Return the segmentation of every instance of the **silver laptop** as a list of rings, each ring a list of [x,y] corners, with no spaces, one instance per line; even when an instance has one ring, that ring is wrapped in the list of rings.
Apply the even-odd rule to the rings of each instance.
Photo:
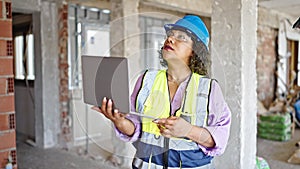
[[[87,56],[83,55],[82,58],[82,67],[83,89],[84,101],[85,103],[97,106],[101,106],[103,98],[105,97],[113,100],[115,109],[116,107],[122,112],[129,112],[130,108],[129,99],[129,91],[128,70],[128,66],[127,59],[123,57],[111,57],[91,56]]]
[[[101,106],[103,98],[105,97],[113,100],[114,107],[125,113],[133,114],[144,117],[149,118],[155,119],[155,117],[145,115],[141,113],[131,112],[130,109],[130,96],[129,91],[128,68],[128,63],[127,58],[123,57],[110,57],[94,56],[90,56],[82,55],[82,67],[83,89],[83,94],[85,103],[97,106]]]

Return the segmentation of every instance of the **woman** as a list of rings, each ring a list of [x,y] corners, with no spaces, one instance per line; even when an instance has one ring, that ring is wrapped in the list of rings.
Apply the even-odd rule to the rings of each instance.
[[[224,151],[228,140],[231,120],[231,113],[224,99],[220,88],[217,82],[207,77],[207,71],[208,61],[207,56],[208,52],[209,34],[205,25],[198,16],[191,15],[187,15],[173,24],[167,24],[165,27],[167,37],[161,50],[162,65],[168,66],[166,70],[154,71],[146,71],[137,81],[133,92],[131,96],[131,110],[150,116],[156,117],[155,120],[147,118],[140,118],[132,115],[121,113],[116,109],[112,109],[112,101],[104,97],[101,108],[94,107],[94,109],[100,112],[113,122],[116,128],[117,135],[124,141],[132,141],[137,151],[131,167],[135,168],[198,168],[200,169],[213,168],[212,161],[214,156],[222,154]]]

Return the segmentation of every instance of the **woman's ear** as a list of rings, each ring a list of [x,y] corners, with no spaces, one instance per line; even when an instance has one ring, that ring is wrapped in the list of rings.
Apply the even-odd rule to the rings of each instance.
[[[193,64],[192,63],[193,58],[195,53],[194,54],[194,50],[193,50],[189,59],[189,65]]]
[[[190,58],[192,58],[195,54],[194,49],[191,54]]]

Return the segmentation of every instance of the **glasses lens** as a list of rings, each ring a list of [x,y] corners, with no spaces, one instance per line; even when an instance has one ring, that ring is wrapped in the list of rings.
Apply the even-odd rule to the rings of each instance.
[[[173,37],[178,41],[185,42],[189,40],[190,39],[192,38],[189,36],[184,32],[177,30],[170,30],[166,32],[167,38],[172,36]]]
[[[174,36],[174,34],[172,30],[170,30],[166,32],[167,37]]]

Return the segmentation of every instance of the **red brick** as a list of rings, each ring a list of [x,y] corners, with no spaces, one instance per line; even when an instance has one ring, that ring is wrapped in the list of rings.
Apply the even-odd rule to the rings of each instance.
[[[6,18],[7,18],[11,19],[12,17],[12,8],[11,10],[12,7],[11,2],[5,2],[6,10]]]
[[[13,56],[13,41],[12,40],[8,40],[7,43],[7,56]]]
[[[0,95],[8,93],[6,92],[7,90],[7,86],[6,88],[7,85],[7,83],[6,79],[2,78],[0,80]]]
[[[9,124],[9,115],[5,114],[1,115],[0,113],[0,131],[9,130],[10,129]]]
[[[8,95],[10,93],[14,93],[14,78],[8,78],[7,81],[7,88],[6,86],[7,90]]]
[[[6,149],[15,148],[16,146],[16,141],[15,132],[10,132],[6,133],[0,134],[0,142],[1,142],[0,146],[0,150],[3,149],[1,150]]]
[[[7,42],[4,40],[0,40],[0,56],[7,56]]]
[[[7,165],[7,160],[9,155],[9,151],[5,151],[7,152],[1,152],[0,155],[0,168],[5,168],[6,163]]]
[[[63,16],[63,20],[67,20],[68,18],[68,13],[67,12],[63,12],[62,14]]]
[[[16,165],[17,161],[17,154],[16,150],[12,150],[11,149],[10,154],[12,158],[12,164],[15,165]]]
[[[0,18],[4,17],[3,16],[2,13],[3,9],[2,5],[2,1],[0,1]]]
[[[1,29],[0,33],[0,37],[11,38],[12,36],[12,21],[10,20],[0,20],[0,27]]]
[[[14,95],[10,95],[8,96],[0,96],[0,113],[3,112],[10,112],[14,111]]]
[[[259,26],[257,31],[258,35],[257,56],[256,66],[258,83],[257,85],[257,89],[258,99],[263,103],[266,108],[269,108],[270,104],[273,102],[275,94],[275,89],[274,89],[276,81],[275,76],[271,76],[275,74],[276,60],[276,50],[274,44],[276,41],[276,35],[278,35],[278,31],[272,28]]]
[[[0,58],[0,66],[1,64],[0,69],[0,75],[13,75],[13,59],[11,58]]]

